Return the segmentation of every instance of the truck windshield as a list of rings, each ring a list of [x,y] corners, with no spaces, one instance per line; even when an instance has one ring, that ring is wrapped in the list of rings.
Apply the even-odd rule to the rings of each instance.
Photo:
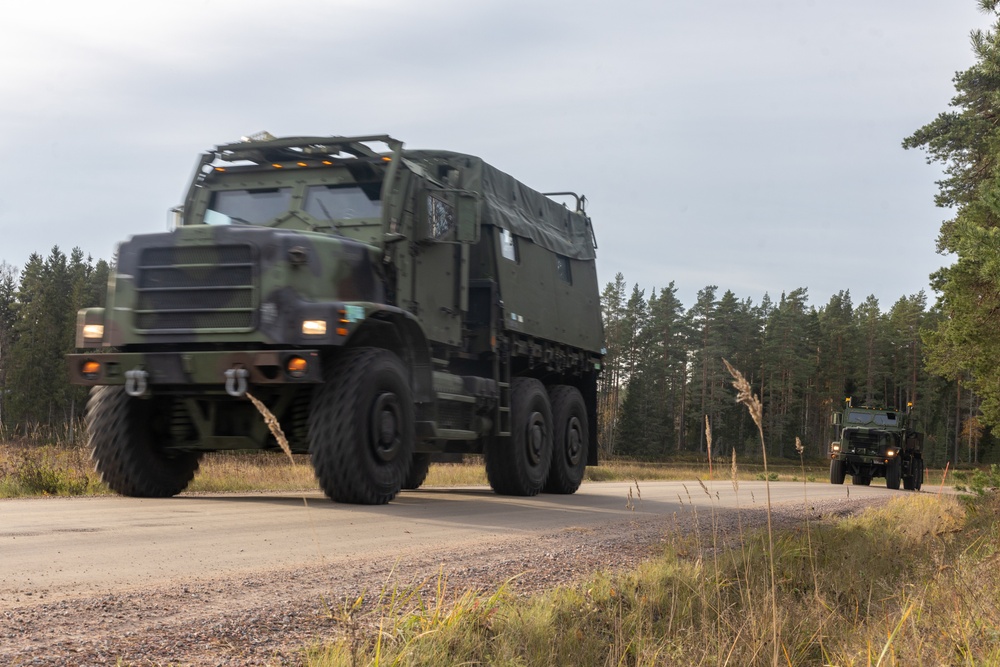
[[[236,223],[262,225],[268,223],[289,210],[292,189],[288,187],[234,190],[222,190],[214,192],[204,218],[205,224],[229,224]]]
[[[305,212],[316,220],[331,221],[381,217],[380,184],[373,183],[343,186],[321,185],[307,187],[303,208]]]

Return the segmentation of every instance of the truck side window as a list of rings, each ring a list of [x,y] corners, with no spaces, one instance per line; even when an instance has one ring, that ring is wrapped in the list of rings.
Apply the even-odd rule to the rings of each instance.
[[[572,285],[571,263],[568,257],[556,254],[556,263],[557,273],[562,281],[568,284]]]
[[[500,234],[501,254],[506,259],[516,263],[519,261],[517,243],[516,239],[510,231],[505,229],[501,229]]]
[[[428,195],[427,200],[427,213],[430,237],[436,240],[440,240],[454,228],[455,224],[455,214],[453,206],[448,202],[433,195]]]

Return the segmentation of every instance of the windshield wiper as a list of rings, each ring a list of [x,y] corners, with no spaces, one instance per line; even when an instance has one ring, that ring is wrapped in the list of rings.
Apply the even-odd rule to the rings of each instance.
[[[317,197],[316,200],[321,209],[335,231],[339,231],[331,215],[321,198]]]

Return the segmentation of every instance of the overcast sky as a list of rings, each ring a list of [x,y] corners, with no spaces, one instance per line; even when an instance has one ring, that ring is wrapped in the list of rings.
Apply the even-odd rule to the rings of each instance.
[[[163,231],[202,150],[263,129],[276,135],[391,134],[413,148],[438,148],[475,154],[541,191],[574,190],[587,196],[598,239],[598,271],[602,286],[620,272],[649,293],[674,281],[685,306],[708,284],[755,301],[806,286],[812,305],[822,306],[839,290],[849,289],[856,305],[873,293],[885,311],[900,297],[928,289],[928,274],[950,260],[934,253],[939,224],[950,215],[932,204],[940,169],[925,164],[923,153],[901,150],[900,140],[948,108],[954,73],[973,64],[968,32],[991,25],[974,0],[627,0],[616,2],[341,0],[116,2],[38,1],[5,7],[0,34],[0,259],[20,268],[31,253],[78,247],[95,258],[110,258],[115,244],[131,234]]]

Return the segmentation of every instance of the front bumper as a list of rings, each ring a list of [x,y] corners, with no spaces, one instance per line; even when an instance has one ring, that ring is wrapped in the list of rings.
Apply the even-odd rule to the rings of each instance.
[[[838,460],[843,461],[849,464],[854,464],[862,466],[878,466],[885,465],[893,461],[895,457],[864,455],[841,451],[831,453],[830,458],[833,460]]]
[[[225,385],[227,379],[226,372],[235,369],[245,369],[245,379],[250,385],[319,383],[323,380],[319,352],[315,350],[282,350],[159,352],[118,352],[71,354],[67,356],[71,384],[86,386],[126,385],[128,371],[144,371],[149,385]],[[294,357],[306,360],[304,371],[293,373],[288,372],[288,362]],[[99,366],[98,372],[84,372],[84,364],[95,361]]]

